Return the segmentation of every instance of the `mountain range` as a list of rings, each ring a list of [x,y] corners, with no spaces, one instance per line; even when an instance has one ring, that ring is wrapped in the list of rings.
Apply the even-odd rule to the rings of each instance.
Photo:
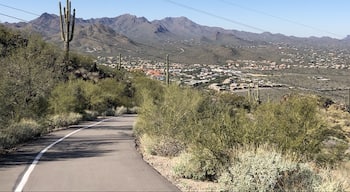
[[[74,38],[71,43],[71,47],[78,51],[101,55],[112,56],[120,53],[124,55],[146,59],[164,59],[165,54],[169,54],[174,62],[191,63],[222,63],[229,59],[271,59],[268,57],[277,57],[273,48],[279,45],[284,45],[300,47],[321,47],[350,48],[350,36],[341,40],[328,37],[319,37],[302,38],[280,34],[273,34],[268,32],[262,33],[255,33],[233,30],[229,30],[217,27],[211,27],[200,25],[192,21],[185,17],[168,17],[161,20],[150,21],[143,17],[139,17],[129,14],[125,14],[112,18],[103,17],[105,18],[83,19],[77,18],[75,27]],[[23,22],[17,23],[4,23],[8,26],[20,29],[28,29],[33,30],[41,34],[47,41],[63,45],[60,38],[59,15],[44,13],[39,17],[27,23]]]

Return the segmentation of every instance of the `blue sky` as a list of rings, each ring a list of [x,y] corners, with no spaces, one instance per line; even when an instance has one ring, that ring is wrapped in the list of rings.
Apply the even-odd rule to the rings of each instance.
[[[214,26],[222,27],[226,29],[232,29],[260,33],[266,31],[273,33],[279,33],[301,37],[318,36],[316,37],[328,36],[340,39],[350,35],[350,0],[98,0],[71,0],[73,8],[77,9],[77,17],[87,19],[91,18],[110,17],[115,17],[127,13],[141,17],[142,16],[146,17],[150,21],[167,17],[175,17],[184,16],[201,25]],[[44,12],[58,14],[58,4],[59,0],[0,0],[0,22],[18,22],[20,21],[6,16],[9,16],[28,21],[36,18]],[[65,6],[66,0],[61,0],[62,4]],[[24,11],[31,12],[26,14]]]

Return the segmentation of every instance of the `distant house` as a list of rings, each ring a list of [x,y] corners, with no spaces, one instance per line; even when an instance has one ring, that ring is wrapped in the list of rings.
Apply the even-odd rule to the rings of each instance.
[[[207,87],[210,89],[217,91],[225,91],[225,89],[222,84],[214,83],[212,84],[211,84]]]

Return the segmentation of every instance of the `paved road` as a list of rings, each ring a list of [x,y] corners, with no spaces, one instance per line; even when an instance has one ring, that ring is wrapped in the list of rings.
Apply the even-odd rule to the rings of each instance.
[[[129,114],[129,116],[110,118],[99,124],[80,131],[68,137],[64,140],[56,144],[45,152],[38,163],[34,168],[23,186],[23,191],[180,191],[175,186],[170,183],[151,167],[143,161],[140,155],[135,149],[134,137],[132,135],[132,125],[136,117]],[[56,132],[22,147],[14,153],[4,156],[0,156],[0,191],[13,191],[17,188],[23,177],[33,166],[32,162],[39,152],[54,142],[72,132],[89,124],[84,124],[64,130]]]

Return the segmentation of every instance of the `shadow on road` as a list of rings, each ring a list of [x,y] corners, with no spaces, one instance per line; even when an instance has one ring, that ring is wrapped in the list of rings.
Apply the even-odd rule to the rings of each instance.
[[[134,138],[132,134],[132,127],[124,125],[122,119],[115,118],[111,121],[107,121],[99,126],[89,128],[82,131],[67,138],[63,141],[57,144],[43,155],[39,162],[62,160],[66,160],[76,158],[84,158],[102,156],[116,150],[107,146],[112,146],[119,143],[134,141]],[[47,146],[61,138],[63,136],[58,136],[54,133],[43,137],[35,141],[32,141],[22,146],[17,150],[8,154],[0,155],[0,168],[21,165],[27,165],[31,164],[37,154]],[[86,127],[86,125],[76,125],[64,130],[68,133],[82,127]],[[108,125],[112,122],[121,122],[122,125],[118,126]]]

